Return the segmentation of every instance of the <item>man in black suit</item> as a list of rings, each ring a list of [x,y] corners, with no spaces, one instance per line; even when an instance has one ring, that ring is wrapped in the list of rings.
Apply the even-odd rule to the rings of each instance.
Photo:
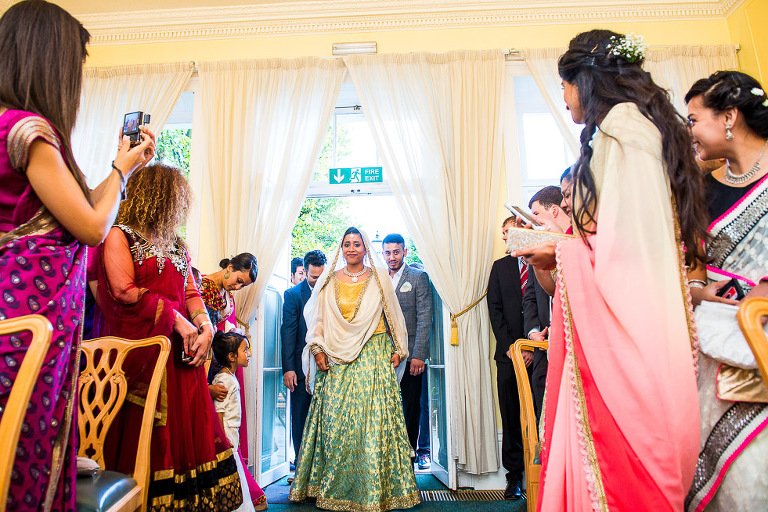
[[[305,387],[305,376],[302,370],[302,353],[306,344],[307,327],[303,314],[304,308],[311,295],[312,289],[323,271],[327,261],[325,255],[320,250],[314,250],[307,253],[303,260],[303,267],[306,272],[306,278],[293,287],[286,290],[284,294],[282,321],[280,331],[282,343],[282,365],[284,385],[290,390],[291,428],[294,450],[297,459],[301,444],[303,429],[308,413],[311,397]]]
[[[497,388],[502,424],[502,463],[507,472],[506,479],[505,499],[516,500],[522,498],[522,475],[524,467],[522,436],[520,421],[520,404],[513,364],[507,354],[510,346],[518,339],[523,338],[522,287],[520,261],[508,255],[493,263],[489,278],[487,300],[491,325],[496,341],[496,348],[494,357],[497,367]],[[506,244],[507,236],[507,229],[515,226],[515,217],[509,217],[502,223],[502,237]]]
[[[541,341],[548,339],[548,330],[550,323],[550,297],[537,281],[535,273],[531,272],[524,294],[523,303],[524,325],[524,331],[530,340]],[[567,212],[562,208],[563,196],[559,187],[549,186],[540,190],[531,198],[529,205],[535,217],[551,230],[559,232],[566,232],[570,226],[570,218]],[[547,353],[538,349],[534,353],[531,377],[531,385],[537,422],[541,417],[548,364]]]
[[[432,295],[429,279],[426,272],[410,266],[404,261],[407,254],[404,238],[398,234],[389,234],[382,241],[383,255],[388,267],[397,298],[405,319],[408,336],[408,345],[409,353],[404,374],[400,383],[406,429],[414,455],[418,448],[419,427],[423,374],[425,370],[425,362],[429,356],[429,341],[432,322]],[[429,469],[431,462],[427,455],[420,455],[417,462],[420,469]]]

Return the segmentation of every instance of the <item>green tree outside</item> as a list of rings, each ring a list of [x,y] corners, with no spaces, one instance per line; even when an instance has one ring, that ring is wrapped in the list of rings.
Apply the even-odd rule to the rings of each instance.
[[[341,236],[350,224],[351,220],[342,200],[338,198],[307,198],[302,205],[299,216],[292,232],[291,258],[296,257],[303,257],[308,251],[318,249],[323,251],[328,258],[332,257]]]
[[[190,170],[191,138],[191,129],[166,129],[161,131],[157,139],[156,146],[156,159],[160,161],[164,161],[179,168],[188,177]]]

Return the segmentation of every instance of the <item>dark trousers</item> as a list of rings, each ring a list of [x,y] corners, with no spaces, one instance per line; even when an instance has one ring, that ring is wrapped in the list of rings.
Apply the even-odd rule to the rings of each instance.
[[[534,356],[531,373],[531,386],[537,423],[539,424],[542,412],[548,365],[547,352],[539,349],[534,350]]]
[[[297,463],[304,428],[310,406],[311,396],[306,389],[306,383],[305,379],[299,380],[295,389],[291,394],[290,404],[291,414],[291,428],[294,450],[296,458],[294,459]]]
[[[422,381],[423,373],[416,376],[410,375],[410,369],[411,363],[407,361],[404,375],[400,383],[406,429],[411,447],[415,452],[417,447],[419,432],[420,411],[421,409],[420,402],[422,391]]]
[[[419,427],[418,448],[416,451],[418,455],[430,455],[431,433],[429,418],[429,402],[428,379],[426,374],[422,374],[422,387],[420,403],[420,414]]]
[[[520,421],[520,403],[515,374],[512,362],[505,362],[497,361],[497,388],[502,425],[502,464],[507,472],[506,477],[508,481],[522,480],[522,475],[524,468],[524,461],[521,426]]]

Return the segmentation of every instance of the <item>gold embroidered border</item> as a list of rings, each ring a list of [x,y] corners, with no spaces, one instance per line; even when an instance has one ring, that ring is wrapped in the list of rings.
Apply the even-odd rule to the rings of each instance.
[[[691,347],[694,370],[696,376],[698,377],[698,367],[699,345],[697,330],[694,318],[694,313],[692,300],[688,283],[687,273],[680,226],[676,214],[676,203],[673,197],[672,202],[672,208],[674,224],[675,240],[677,246],[678,258],[678,268],[680,280],[680,288],[685,310],[687,328]]]
[[[11,165],[14,169],[26,170],[28,164],[29,152],[31,145],[36,139],[41,138],[58,150],[60,150],[60,144],[59,139],[56,133],[48,122],[39,116],[28,116],[18,121],[10,130],[8,136],[7,146],[9,158]]]
[[[167,373],[163,370],[156,408],[154,415],[155,420],[153,424],[154,427],[161,427],[167,425]],[[136,389],[126,394],[126,401],[140,407],[145,407],[145,397],[147,390],[147,385],[144,383],[136,383]]]
[[[35,215],[26,222],[20,225],[11,231],[0,235],[0,245],[4,245],[9,242],[28,236],[35,236],[47,234],[59,227],[59,223],[55,219],[43,206],[35,214]]]
[[[560,278],[560,292],[564,319],[565,343],[570,369],[569,369],[571,385],[575,394],[576,415],[580,430],[578,434],[580,438],[584,443],[586,451],[585,471],[592,476],[588,484],[593,509],[602,512],[608,512],[606,495],[601,471],[595,449],[580,371],[573,344],[573,322],[565,282],[565,274],[561,264],[560,245],[556,247],[558,267],[558,271]]]
[[[154,511],[179,510],[228,510],[237,508],[242,503],[242,495],[239,475],[236,471],[218,478],[215,486],[205,489],[201,495],[197,495],[194,503],[187,498],[175,499],[173,494],[151,497],[150,509]],[[216,454],[216,460],[204,463],[184,473],[178,475],[172,468],[153,472],[152,481],[157,482],[173,479],[173,487],[182,485],[189,480],[197,479],[199,474],[215,470],[221,462],[233,457],[233,449],[228,449]],[[227,498],[229,496],[237,497],[235,501]]]
[[[67,402],[64,420],[52,450],[52,462],[43,510],[47,511],[51,509],[56,493],[62,468],[66,455],[66,450],[69,446],[69,434],[74,414],[74,406],[78,392],[78,386],[81,351],[81,345],[83,334],[84,322],[80,322],[79,329],[79,334],[72,349],[75,350],[75,358],[70,384],[70,392]],[[83,249],[82,264],[83,279],[85,280],[85,270],[87,266],[87,251]],[[83,297],[80,313],[81,319],[85,312],[85,301]],[[46,212],[43,207],[38,213]]]
[[[323,509],[347,512],[384,512],[396,509],[407,509],[412,507],[421,503],[420,492],[416,491],[405,496],[392,497],[372,505],[362,505],[350,500],[339,500],[320,496],[321,488],[318,486],[308,486],[306,490],[302,492],[291,490],[290,497],[290,501],[303,501],[308,497],[317,499],[316,506]]]

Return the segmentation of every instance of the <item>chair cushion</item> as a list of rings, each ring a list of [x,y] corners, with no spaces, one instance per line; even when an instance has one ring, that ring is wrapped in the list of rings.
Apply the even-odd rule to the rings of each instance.
[[[123,496],[137,485],[136,481],[128,475],[111,471],[101,471],[93,476],[78,477],[76,487],[76,501],[78,512],[102,512],[107,510],[119,501]]]

